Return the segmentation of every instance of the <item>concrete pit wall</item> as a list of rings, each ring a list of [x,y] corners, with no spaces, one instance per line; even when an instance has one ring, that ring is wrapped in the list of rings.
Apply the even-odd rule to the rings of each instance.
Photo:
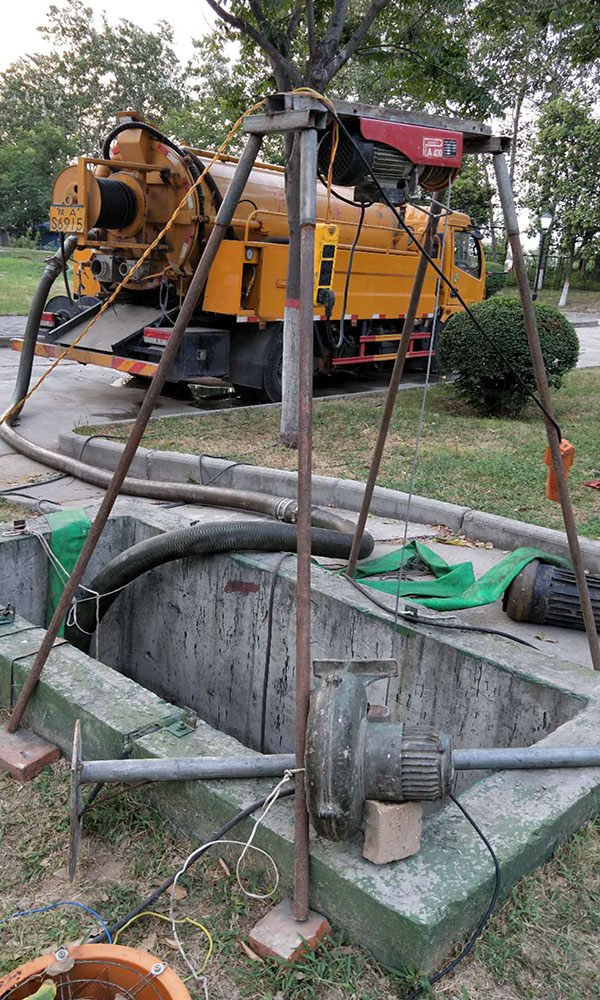
[[[294,751],[295,661],[295,557],[290,555],[282,565],[275,587],[271,649],[267,665],[268,610],[274,571],[281,555],[223,555],[182,559],[145,574],[120,594],[100,626],[97,658],[174,705],[192,708],[203,720],[255,750],[272,753]],[[394,645],[393,623],[370,616],[343,597],[338,587],[332,592],[314,592],[312,623],[313,658],[384,658],[398,656],[401,676],[390,683],[388,700],[393,720],[426,724],[452,735],[458,747],[531,745],[577,714],[581,703],[564,692],[503,668],[498,663],[469,655],[437,637],[403,630]],[[44,624],[48,562],[36,538],[23,538],[8,546],[10,591],[22,615],[36,624]],[[119,551],[156,533],[157,526],[130,518],[112,518],[103,535],[86,576],[86,582]],[[371,700],[386,700],[387,681],[372,687]],[[261,747],[262,714],[265,719],[265,746]],[[96,655],[95,639],[90,650]]]
[[[69,750],[75,718],[81,717],[86,757],[112,756],[121,749],[124,735],[154,725],[158,732],[135,741],[138,756],[252,753],[260,744],[269,595],[278,555],[237,554],[185,560],[153,571],[121,595],[100,627],[99,661],[64,644],[53,651],[27,717],[27,723]],[[543,741],[553,746],[597,741],[599,679],[591,672],[497,638],[451,632],[448,638],[403,626],[397,646],[402,675],[389,686],[393,718],[430,724],[454,735],[458,746],[510,746]],[[479,918],[491,890],[489,864],[483,848],[449,802],[426,820],[421,852],[405,862],[377,868],[361,859],[361,837],[343,845],[312,839],[311,903],[390,965],[413,964],[431,971]],[[597,807],[600,769],[468,776],[471,787],[461,796],[499,853],[505,894],[521,874],[544,861],[558,841],[579,827]],[[0,538],[0,603],[14,602],[19,617],[14,625],[0,627],[0,701],[14,701],[43,632],[30,626],[44,623],[47,564],[37,539],[6,534]],[[388,657],[394,652],[391,620],[331,572],[315,568],[313,584],[313,658]],[[281,568],[275,592],[273,634],[265,710],[267,751],[292,750],[294,667],[294,557],[287,558]],[[148,791],[174,825],[198,838],[207,837],[239,808],[260,796],[271,782],[190,782],[155,786]],[[112,517],[100,542],[86,581],[116,552],[163,529],[189,523],[194,513],[169,512],[135,501],[136,516]],[[290,883],[293,816],[289,802],[271,813],[261,840],[280,863],[284,885]],[[182,739],[168,729],[184,705],[193,707],[202,721]],[[371,688],[372,702],[384,702],[386,681]]]

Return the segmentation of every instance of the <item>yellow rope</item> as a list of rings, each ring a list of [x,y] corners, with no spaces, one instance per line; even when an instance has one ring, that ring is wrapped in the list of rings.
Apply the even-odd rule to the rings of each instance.
[[[174,921],[178,924],[188,923],[201,929],[207,938],[208,944],[208,951],[203,963],[199,970],[199,974],[203,973],[207,967],[211,957],[214,948],[213,939],[207,928],[201,923],[190,917],[185,917]],[[134,916],[121,927],[115,934],[113,938],[113,944],[116,944],[119,937],[131,924],[143,917],[147,916],[151,916],[170,923],[170,918],[164,915],[154,911],[144,911]]]
[[[224,151],[244,119],[246,117],[265,105],[266,101],[263,99],[248,109],[237,119],[219,148],[197,179],[181,200],[163,229],[147,248],[132,268],[106,300],[79,336],[61,353],[21,400],[16,403],[0,417],[0,425],[8,420],[33,394],[64,358],[69,356],[72,351],[89,332],[100,317],[104,313],[165,235],[172,227],[179,214],[187,204],[189,196],[197,189],[210,169]],[[334,122],[334,131],[327,180],[327,223],[331,220],[331,193],[333,164],[339,141],[339,127]],[[334,110],[333,102],[317,91],[307,88],[296,88],[292,93],[303,94],[316,98]]]
[[[151,244],[147,248],[130,271],[106,300],[100,309],[77,338],[66,349],[41,376],[25,396],[1,417],[0,424],[9,419],[31,396],[64,358],[68,356],[75,347],[88,333],[120,292],[129,282],[138,269],[173,225],[178,215],[187,204],[189,196],[200,184],[210,169],[227,146],[245,117],[252,113],[265,104],[264,99],[244,112],[234,124],[223,142],[192,186],[188,189],[163,229]]]
[[[332,145],[327,176],[327,198],[326,223],[331,222],[331,194],[334,160],[337,152],[339,141],[339,127],[337,122],[334,118],[333,126]],[[315,98],[325,103],[332,111],[336,111],[333,102],[312,88],[305,87],[296,88],[292,93],[301,94]]]

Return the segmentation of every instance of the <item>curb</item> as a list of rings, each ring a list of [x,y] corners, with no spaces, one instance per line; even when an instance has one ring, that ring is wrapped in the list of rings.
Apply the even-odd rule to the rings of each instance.
[[[273,468],[239,464],[220,458],[151,450],[139,446],[130,468],[130,475],[135,478],[187,483],[192,482],[208,485],[218,477],[219,485],[242,490],[250,490],[291,498],[297,496],[297,473]],[[536,547],[568,559],[570,554],[566,533],[559,531],[437,500],[413,495],[410,504],[410,521],[424,524],[443,524],[455,532],[493,543],[495,547],[511,551],[522,546]],[[114,470],[123,449],[123,444],[92,436],[87,438],[71,431],[59,435],[59,449],[61,453],[80,460],[83,454],[87,463],[109,471]],[[360,509],[365,484],[357,481],[316,475],[312,479],[314,505],[357,511]],[[375,487],[370,512],[376,516],[405,520],[409,498],[407,493],[384,487]],[[585,568],[590,573],[600,573],[600,542],[583,537],[580,541]]]

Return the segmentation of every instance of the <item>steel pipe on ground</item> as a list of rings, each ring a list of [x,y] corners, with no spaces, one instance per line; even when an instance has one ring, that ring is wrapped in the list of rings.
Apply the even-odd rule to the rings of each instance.
[[[84,761],[79,768],[79,781],[84,784],[106,782],[136,782],[141,780],[158,781],[183,780],[238,779],[282,776],[286,770],[295,768],[295,754],[281,754],[279,755],[228,757],[204,757],[116,760]]]
[[[537,769],[577,767],[591,767],[600,766],[600,746],[579,746],[577,747],[537,747],[513,748],[469,749],[453,750],[453,761],[455,770],[501,769],[505,770],[520,769]]]
[[[79,783],[156,781],[238,779],[282,776],[286,770],[293,770],[296,765],[295,754],[232,757],[204,757],[84,761],[79,764]],[[498,770],[586,767],[600,766],[600,750],[600,746],[467,749],[453,750],[454,770]]]

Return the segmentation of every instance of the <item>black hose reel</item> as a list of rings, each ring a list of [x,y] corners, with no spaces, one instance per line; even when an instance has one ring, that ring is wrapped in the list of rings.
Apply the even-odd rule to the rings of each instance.
[[[368,799],[397,802],[443,799],[454,789],[454,772],[452,738],[448,735],[436,733],[429,727],[386,722],[379,712],[370,711],[367,689],[375,680],[398,675],[397,661],[393,660],[351,661],[327,661],[315,661],[314,668],[318,680],[311,701],[306,740],[306,777],[308,806],[312,823],[318,834],[329,839],[344,840],[357,834],[362,827],[364,802]]]

